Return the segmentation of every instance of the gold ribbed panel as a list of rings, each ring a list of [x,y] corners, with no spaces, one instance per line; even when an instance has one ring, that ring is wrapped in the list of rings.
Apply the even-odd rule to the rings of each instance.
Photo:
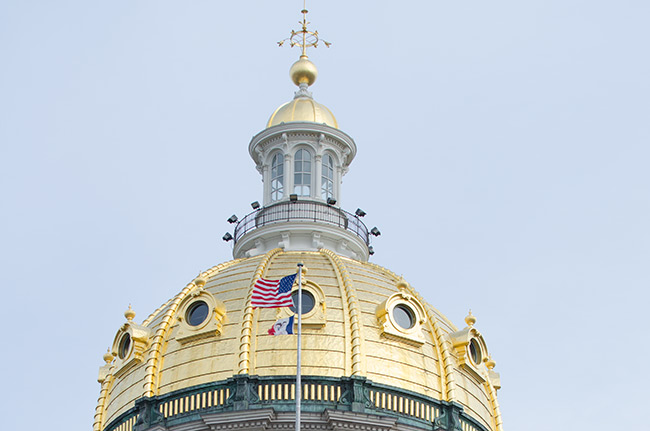
[[[170,329],[173,318],[176,313],[178,306],[182,301],[196,286],[194,282],[190,282],[171,302],[162,320],[162,323],[153,338],[152,345],[149,350],[148,358],[145,368],[145,374],[143,388],[143,396],[147,397],[151,397],[157,394],[156,382],[154,381],[158,368],[162,346],[166,340],[167,334]],[[206,278],[212,277],[222,270],[230,266],[239,261],[232,261],[215,266],[200,275]]]
[[[343,280],[345,297],[344,297],[349,313],[350,319],[352,351],[351,355],[352,369],[352,375],[360,375],[365,374],[364,363],[365,365],[365,359],[363,351],[363,340],[361,332],[359,318],[360,320],[361,312],[358,302],[352,280],[347,269],[339,257],[333,251],[326,249],[320,249],[322,253],[330,258],[337,273],[338,278]]]
[[[114,366],[110,370],[109,374],[104,380],[101,385],[100,394],[96,408],[93,425],[93,431],[101,431],[104,418],[107,396],[108,398],[108,392],[114,378],[113,374]]]
[[[441,391],[446,401],[456,401],[454,370],[454,362],[443,334],[442,330],[438,324],[436,316],[430,311],[427,303],[418,292],[409,285],[408,290],[415,297],[423,304],[425,304],[425,310],[428,322],[436,338],[435,342],[435,346],[438,357],[443,359],[439,361]],[[388,274],[396,280],[400,278],[394,273],[376,264],[368,263],[370,265],[383,272]]]
[[[496,390],[492,384],[489,379],[485,382],[485,386],[487,387],[493,411],[495,427],[495,431],[503,431],[503,427],[501,414],[499,405],[497,399],[496,394]]]
[[[283,249],[277,248],[267,252],[254,273],[250,283],[246,300],[240,338],[238,374],[248,374],[250,370],[251,337],[253,321],[253,308],[251,305],[251,299],[255,282],[263,275],[272,257],[281,252]]]

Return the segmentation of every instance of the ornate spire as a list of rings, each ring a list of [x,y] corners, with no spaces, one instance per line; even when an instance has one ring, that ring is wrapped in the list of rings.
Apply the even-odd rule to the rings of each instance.
[[[307,11],[306,6],[306,0],[303,2],[303,9],[301,12],[303,15],[303,20],[298,22],[303,27],[297,31],[291,30],[291,36],[283,40],[278,42],[278,46],[283,46],[285,42],[289,41],[290,47],[298,46],[302,49],[301,58],[307,59],[307,48],[312,47],[317,48],[319,42],[323,42],[327,48],[332,44],[319,38],[318,31],[313,32],[307,29],[307,25],[311,23],[306,20]]]
[[[290,37],[278,42],[278,46],[283,46],[285,42],[289,42],[290,47],[301,47],[301,55],[298,61],[293,64],[290,70],[290,75],[292,80],[300,89],[295,95],[296,98],[301,97],[307,97],[311,98],[311,93],[306,89],[315,82],[318,72],[316,67],[312,62],[308,60],[307,49],[311,47],[317,48],[319,42],[323,42],[327,48],[332,44],[319,38],[318,31],[310,31],[307,27],[309,23],[306,18],[308,12],[306,8],[306,0],[302,11],[303,19],[299,23],[301,26],[301,30],[296,31],[292,29]]]

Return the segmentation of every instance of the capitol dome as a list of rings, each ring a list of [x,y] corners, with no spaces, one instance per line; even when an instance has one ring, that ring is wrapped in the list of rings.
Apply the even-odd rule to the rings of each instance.
[[[236,376],[256,376],[260,383],[258,397],[260,403],[290,399],[290,376],[296,374],[295,337],[270,336],[267,331],[277,319],[291,314],[289,308],[253,309],[250,304],[252,286],[258,277],[277,278],[296,270],[296,262],[303,262],[307,269],[302,286],[313,300],[313,308],[303,315],[302,374],[318,397],[332,401],[341,396],[345,377],[360,378],[368,388],[368,403],[382,411],[402,411],[405,415],[432,420],[441,415],[444,404],[435,400],[459,402],[467,416],[460,420],[470,429],[495,430],[500,422],[495,389],[499,380],[484,362],[489,356],[482,337],[474,328],[474,319],[468,319],[468,326],[460,331],[438,311],[430,305],[402,278],[380,266],[343,257],[329,250],[314,252],[289,252],[275,249],[263,255],[220,264],[202,273],[139,325],[133,322],[133,314],[127,313],[127,322],[117,333],[112,350],[116,356],[105,378],[97,412],[103,424],[123,423],[140,398],[155,396],[166,401],[158,406],[165,418],[208,409],[208,404],[225,403],[228,380]],[[205,307],[205,311],[196,315],[197,306]]]
[[[358,150],[353,139],[338,128],[332,112],[314,102],[306,88],[316,79],[315,68],[306,63],[304,36],[302,57],[292,68],[292,78],[299,87],[295,100],[274,113],[267,128],[253,137],[248,148],[263,182],[263,203],[253,202],[253,211],[240,219],[233,214],[228,220],[235,228],[222,239],[233,242],[233,260],[203,271],[174,296],[140,322],[130,305],[99,370],[100,392],[94,418],[94,431],[195,431],[287,429],[382,431],[503,431],[496,393],[501,383],[486,342],[471,311],[460,329],[427,302],[404,278],[368,261],[375,252],[371,240],[381,234],[377,228],[367,229],[361,208],[350,214],[341,207],[343,178]]]

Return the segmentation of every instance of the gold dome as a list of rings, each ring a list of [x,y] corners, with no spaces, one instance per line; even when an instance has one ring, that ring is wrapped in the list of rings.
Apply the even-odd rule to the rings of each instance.
[[[311,122],[324,124],[338,129],[338,123],[332,112],[325,106],[315,101],[309,97],[298,97],[293,100],[277,108],[270,118],[267,124],[267,128],[283,123],[296,122]]]
[[[274,279],[296,272],[298,262],[303,262],[310,271],[303,277],[304,287],[315,299],[315,309],[303,315],[302,370],[303,376],[344,377],[365,377],[376,383],[393,386],[437,399],[461,404],[466,412],[491,431],[500,430],[500,415],[489,373],[497,374],[482,364],[474,364],[474,373],[464,364],[462,350],[475,335],[460,331],[443,315],[424,301],[420,295],[398,275],[375,264],[344,258],[328,250],[303,252],[274,249],[264,255],[227,262],[200,273],[206,283],[201,289],[193,281],[141,323],[129,322],[119,330],[130,334],[134,344],[131,352],[113,361],[108,376],[103,382],[95,418],[95,429],[99,430],[134,406],[136,399],[161,395],[195,386],[228,379],[235,375],[281,376],[296,374],[296,339],[290,336],[271,336],[266,333],[276,320],[290,315],[288,308],[250,308],[251,287],[259,276]],[[188,317],[199,300],[205,302],[211,310],[202,324],[190,326]],[[395,316],[399,307],[410,315],[410,329]]]

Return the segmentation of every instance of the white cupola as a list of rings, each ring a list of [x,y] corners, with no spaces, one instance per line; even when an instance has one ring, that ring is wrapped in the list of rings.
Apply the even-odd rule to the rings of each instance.
[[[373,248],[369,248],[369,231],[361,220],[364,211],[358,211],[354,214],[344,211],[340,206],[342,198],[341,189],[342,178],[356,154],[356,145],[350,136],[338,129],[336,118],[328,108],[314,100],[309,88],[317,78],[317,67],[303,54],[290,70],[291,79],[298,87],[293,100],[279,107],[271,116],[265,129],[253,137],[249,145],[249,152],[263,180],[263,206],[239,221],[234,232],[235,245],[233,253],[235,258],[258,255],[278,247],[288,250],[316,251],[322,248],[331,249],[345,256],[366,261]]]

